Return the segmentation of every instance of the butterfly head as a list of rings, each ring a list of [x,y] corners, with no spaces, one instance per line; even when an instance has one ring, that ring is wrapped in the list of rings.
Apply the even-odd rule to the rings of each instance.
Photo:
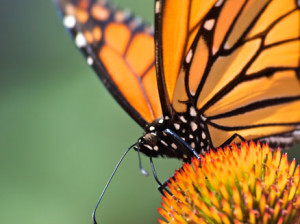
[[[138,141],[139,147],[140,147],[140,151],[144,153],[149,156],[156,157],[161,154],[164,149],[167,145],[165,144],[164,146],[164,140],[163,140],[165,137],[162,131],[166,128],[165,125],[164,119],[161,118],[148,125],[145,129],[145,131],[143,135]]]
[[[151,133],[146,133],[143,137],[144,140],[146,144],[150,145],[151,147],[155,147],[157,144],[158,140],[157,133],[155,132],[149,132]]]

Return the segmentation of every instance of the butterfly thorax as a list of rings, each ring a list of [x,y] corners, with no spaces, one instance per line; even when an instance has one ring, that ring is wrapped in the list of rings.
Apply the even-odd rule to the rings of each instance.
[[[208,150],[211,146],[208,133],[207,127],[205,123],[206,118],[202,115],[196,113],[196,109],[195,111],[192,107],[189,114],[186,113],[173,116],[172,118],[166,117],[158,119],[153,122],[146,127],[144,135],[140,138],[138,142],[140,149],[140,151],[151,157],[164,156],[182,159],[185,160],[189,160],[193,155],[190,149],[194,149],[198,154],[203,153]],[[167,129],[179,136],[179,140],[170,136],[166,131]],[[179,143],[183,141],[186,142],[191,148],[184,147]]]

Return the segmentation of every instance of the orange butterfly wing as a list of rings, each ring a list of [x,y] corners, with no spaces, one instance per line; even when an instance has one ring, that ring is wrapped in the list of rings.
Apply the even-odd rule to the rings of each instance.
[[[125,110],[143,127],[162,115],[158,93],[154,60],[154,41],[152,28],[141,23],[140,19],[132,17],[129,12],[114,9],[102,0],[93,1],[89,0],[57,0],[58,8],[62,11],[64,24],[68,28],[74,36],[75,44],[83,51],[87,58],[87,63],[92,66],[104,84]]]
[[[283,1],[279,0],[256,0],[244,1],[228,0],[218,2],[212,10],[206,16],[191,48],[186,55],[185,61],[179,74],[173,96],[173,108],[178,113],[184,113],[187,109],[186,102],[195,102],[195,107],[206,121],[213,147],[218,147],[237,134],[247,140],[254,139],[263,139],[272,143],[278,142],[284,146],[300,139],[300,39],[300,12],[298,3],[294,0]],[[238,137],[235,142],[241,142]]]
[[[186,1],[178,0],[156,0],[155,6],[156,18],[156,54],[158,79],[161,101],[163,108],[170,108],[170,103],[172,103],[172,97],[174,93],[175,85],[177,81],[180,68],[184,58],[194,39],[201,25],[203,19],[206,14],[213,6],[216,0],[184,0]],[[167,114],[171,111],[163,111]]]
[[[155,0],[156,19],[155,40],[157,80],[155,76],[153,35],[148,28],[124,12],[111,9],[104,1],[74,0],[57,1],[63,12],[65,25],[69,28],[75,37],[75,42],[87,56],[87,62],[91,64],[105,85],[127,112],[143,127],[162,115],[161,106],[165,115],[190,113],[187,110],[187,102],[192,104],[205,121],[212,147],[217,147],[235,135],[242,136],[246,139],[263,139],[273,141],[271,136],[281,136],[276,140],[287,145],[300,138],[300,126],[299,47],[299,3],[295,0],[237,0],[221,0],[217,1],[195,0]]]

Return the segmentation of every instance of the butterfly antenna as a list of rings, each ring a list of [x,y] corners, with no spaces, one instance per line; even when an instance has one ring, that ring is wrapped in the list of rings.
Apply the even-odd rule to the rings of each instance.
[[[96,224],[97,224],[96,218],[95,217],[96,211],[109,185],[117,170],[127,153],[136,145],[136,143],[134,144],[128,148],[122,156],[117,164],[114,169],[112,173],[103,190],[97,202],[92,214],[93,223]]]
[[[140,148],[139,144],[137,144],[137,148],[139,163],[139,168],[141,173],[145,176],[149,176],[149,173],[143,168],[142,163],[141,157],[140,154]]]

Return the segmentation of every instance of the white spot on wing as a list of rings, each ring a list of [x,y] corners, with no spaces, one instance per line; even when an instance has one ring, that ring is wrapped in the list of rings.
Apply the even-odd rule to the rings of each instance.
[[[161,140],[161,143],[165,145],[165,146],[169,146],[168,145],[165,141]]]
[[[220,0],[215,3],[215,7],[218,7],[222,5],[224,0]]]
[[[184,116],[181,116],[179,117],[182,122],[187,123],[187,121]]]
[[[125,20],[129,19],[129,17],[131,16],[131,12],[130,9],[125,9],[124,11],[123,9],[124,19]]]
[[[114,20],[117,22],[122,22],[126,19],[126,15],[125,15],[124,11],[121,11],[119,10],[115,12],[114,16]]]
[[[194,107],[190,107],[190,114],[193,118],[194,117],[198,114],[197,113]]]
[[[205,20],[204,27],[206,30],[212,30],[212,28],[213,28],[215,23],[215,19],[211,19],[206,21]]]
[[[171,144],[172,148],[177,149],[177,145],[174,143]]]
[[[142,18],[140,17],[135,17],[133,21],[131,21],[130,25],[131,29],[134,29],[142,24]]]
[[[206,136],[205,131],[204,133],[203,131],[201,135],[203,140],[204,138],[205,140]]]
[[[178,123],[174,123],[174,126],[176,130],[179,130],[180,129],[180,125]]]
[[[91,64],[92,66],[94,62],[92,57],[88,56],[90,57],[87,57],[87,64],[91,66]]]
[[[212,49],[212,54],[215,55],[218,50],[218,48],[217,50],[214,46]]]
[[[231,47],[227,41],[224,46],[224,49],[228,50],[232,48]]]
[[[159,147],[158,149],[158,146],[154,146],[154,150],[157,151],[158,151]]]
[[[74,28],[76,24],[76,20],[74,16],[70,15],[68,15],[63,18],[63,23],[65,27],[70,29]]]
[[[159,14],[161,10],[161,6],[160,1],[156,1],[155,7],[155,11],[156,15],[158,12]]]
[[[149,130],[152,131],[156,130],[155,129],[155,127],[154,126],[150,126]]]
[[[188,63],[188,65],[191,61],[193,54],[192,49],[190,49],[186,57],[186,63]]]
[[[163,118],[162,118],[157,122],[161,124],[163,123]]]
[[[79,34],[78,32],[75,38],[75,42],[76,46],[80,48],[86,46],[87,42],[84,36],[80,31]]]
[[[137,26],[140,26],[142,23],[142,18],[138,16],[139,17],[135,17],[134,21]]]
[[[195,148],[195,143],[193,142],[189,145],[193,148]]]
[[[202,120],[204,121],[208,120],[207,119],[205,116],[201,115]]]
[[[191,122],[190,125],[191,125],[192,131],[193,131],[197,130],[198,126],[195,122]]]
[[[147,144],[143,145],[148,148],[150,150],[152,150],[152,147],[149,145],[145,145]]]

